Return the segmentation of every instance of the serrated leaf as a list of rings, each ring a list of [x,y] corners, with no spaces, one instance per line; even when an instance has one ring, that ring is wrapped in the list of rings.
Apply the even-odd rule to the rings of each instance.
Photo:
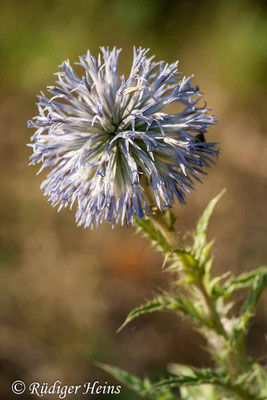
[[[180,390],[182,397],[183,400],[218,400],[215,389],[212,385],[202,384],[204,385],[199,385],[190,387],[190,386],[185,387],[181,387]],[[187,365],[179,364],[175,364],[173,363],[168,366],[168,370],[173,374],[177,375],[181,374],[194,376],[194,370],[188,366]]]
[[[265,266],[258,275],[254,281],[250,290],[247,298],[241,309],[241,314],[244,319],[249,320],[254,313],[261,295],[267,286],[267,266]]]
[[[179,305],[176,299],[173,297],[169,295],[158,295],[158,296],[130,312],[122,326],[120,327],[118,331],[119,331],[124,328],[127,324],[136,318],[144,314],[157,312],[158,311],[175,311],[178,309]]]
[[[182,267],[182,269],[190,280],[194,281],[194,276],[200,272],[198,267],[199,267],[198,261],[190,251],[182,250],[175,250],[175,253]]]
[[[208,325],[208,321],[204,320],[203,311],[201,308],[197,308],[190,300],[184,297],[180,297],[167,293],[162,294],[158,296],[130,312],[125,321],[119,329],[118,332],[124,328],[127,324],[143,314],[152,313],[160,311],[178,311],[189,317],[197,322],[204,322]]]
[[[209,291],[215,299],[217,299],[223,295],[223,289],[221,285],[220,284],[221,281],[229,277],[230,274],[231,276],[231,272],[228,271],[220,276],[216,277],[209,281],[208,285]]]
[[[160,230],[156,228],[154,224],[152,223],[151,218],[146,217],[139,220],[135,219],[135,223],[144,233],[151,241],[153,245],[157,246],[159,250],[164,251],[162,252],[166,253],[171,251],[171,247],[170,245]]]
[[[263,272],[254,278],[253,284],[245,301],[241,309],[239,317],[234,319],[231,331],[231,338],[232,346],[236,348],[242,347],[248,330],[248,325],[256,310],[257,305],[261,295],[264,290],[267,286],[267,270],[264,274]]]
[[[267,272],[267,266],[263,266],[257,269],[244,273],[243,273],[239,276],[235,278],[231,278],[227,280],[221,288],[221,295],[228,298],[233,292],[237,290],[241,290],[247,288],[253,284],[255,280],[256,279],[257,279],[261,276],[266,274]]]
[[[190,386],[206,384],[216,384],[220,382],[222,385],[225,380],[225,376],[216,372],[212,370],[201,370],[193,373],[185,374],[180,374],[176,376],[172,376],[157,383],[153,385],[153,388],[166,387],[177,387],[179,388],[183,386]]]
[[[212,261],[211,257],[209,260],[211,250],[214,243],[214,240],[213,240],[204,245],[204,246],[199,259],[199,267],[201,268],[205,266],[205,269],[209,275],[211,268],[213,259]]]
[[[201,259],[202,253],[207,243],[207,231],[209,220],[216,205],[219,200],[223,195],[225,192],[225,188],[220,194],[210,201],[208,205],[204,211],[197,224],[196,230],[193,235],[194,241],[193,250],[195,255],[197,259]]]
[[[156,389],[164,387],[171,388],[178,388],[195,386],[204,385],[208,384],[220,387],[224,389],[230,393],[235,394],[246,400],[257,400],[258,398],[251,393],[249,389],[240,385],[235,381],[231,381],[230,377],[216,371],[212,370],[195,370],[193,374],[185,375],[187,374],[182,374],[165,379],[153,385],[153,388]]]
[[[153,385],[148,378],[142,379],[136,376],[118,368],[104,364],[98,363],[98,366],[107,372],[123,384],[140,395],[142,397],[148,398],[152,400],[177,400],[177,395],[173,394],[168,388],[154,388]]]
[[[130,389],[136,392],[141,396],[144,396],[144,392],[148,390],[152,391],[151,392],[151,397],[153,394],[153,390],[152,385],[148,380],[144,380],[119,368],[111,366],[104,364],[98,363],[97,365],[115,378]]]

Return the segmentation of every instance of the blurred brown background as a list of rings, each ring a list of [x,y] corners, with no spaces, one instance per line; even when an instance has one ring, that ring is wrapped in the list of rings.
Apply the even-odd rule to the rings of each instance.
[[[65,210],[58,214],[41,194],[39,186],[45,174],[35,177],[37,168],[27,166],[31,150],[25,146],[33,132],[26,129],[27,120],[36,114],[36,94],[54,82],[58,64],[68,57],[72,63],[89,48],[95,54],[101,45],[122,47],[121,66],[125,73],[130,65],[133,45],[148,47],[157,58],[169,61],[180,60],[180,70],[188,75],[195,74],[194,84],[199,84],[209,105],[219,119],[219,124],[210,131],[210,140],[221,142],[221,157],[185,207],[177,207],[179,231],[186,232],[193,228],[197,218],[210,199],[225,187],[229,190],[217,208],[210,227],[210,236],[216,238],[214,273],[231,270],[235,273],[262,265],[267,259],[267,224],[266,201],[267,189],[266,78],[267,56],[267,12],[263,2],[250,0],[195,1],[191,0],[75,0],[0,0],[0,73],[1,87],[0,100],[1,140],[0,253],[0,362],[1,374],[0,383],[1,399],[13,399],[9,384],[17,378],[29,383],[35,381],[53,383],[57,378],[65,383],[79,383],[94,379],[114,381],[93,364],[95,360],[115,365],[141,375],[159,376],[168,362],[191,363],[197,366],[209,366],[210,361],[203,349],[204,344],[186,321],[163,314],[141,318],[117,335],[116,331],[130,310],[152,296],[156,289],[168,286],[167,275],[161,273],[162,259],[145,240],[135,235],[135,230],[117,227],[113,230],[107,223],[97,231],[86,231],[75,226],[73,213]],[[260,356],[265,352],[266,302],[262,301],[248,341],[248,351],[253,356]],[[129,400],[137,397],[123,388],[122,395],[113,397]]]

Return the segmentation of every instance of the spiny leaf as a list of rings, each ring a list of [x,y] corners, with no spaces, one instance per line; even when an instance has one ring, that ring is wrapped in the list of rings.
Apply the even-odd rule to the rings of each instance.
[[[185,274],[187,279],[183,284],[191,284],[199,281],[203,279],[206,273],[207,280],[209,277],[209,271],[211,264],[211,259],[210,262],[206,262],[206,270],[202,269],[198,259],[195,256],[192,251],[186,250],[175,250],[174,255],[175,253],[176,259],[173,265],[175,270],[176,265],[177,272],[181,271]],[[183,282],[181,281],[178,283],[182,284]]]
[[[122,326],[119,328],[118,332],[124,328],[127,324],[136,318],[144,314],[151,313],[159,311],[173,311],[178,309],[179,305],[177,302],[177,300],[173,297],[169,295],[158,295],[158,296],[130,312]]]
[[[257,275],[250,290],[247,298],[241,310],[241,314],[243,318],[250,319],[250,318],[254,313],[261,295],[267,286],[267,266],[265,266],[264,268],[263,266],[261,273]]]
[[[214,240],[211,240],[211,241],[204,245],[203,249],[199,258],[199,264],[200,268],[203,266],[205,266],[205,270],[206,268],[208,275],[209,273],[212,265],[212,261],[214,261],[210,258],[209,260],[211,250],[214,243]]]
[[[136,318],[144,314],[156,312],[161,311],[179,311],[197,322],[204,322],[203,310],[201,308],[197,308],[189,299],[176,296],[166,292],[163,294],[158,296],[130,312],[125,321],[119,329],[118,332],[122,329],[130,322]],[[205,325],[209,322],[205,320]]]
[[[193,247],[194,253],[197,259],[200,259],[202,253],[207,241],[207,233],[208,223],[214,209],[218,200],[222,197],[225,192],[225,188],[221,193],[211,200],[206,208],[198,222],[196,229],[193,236],[194,238],[194,243]]]
[[[218,276],[209,281],[208,284],[209,292],[212,294],[213,298],[217,299],[223,295],[223,290],[220,283],[222,281],[229,277],[230,274],[231,276],[231,272],[228,271],[220,276]]]
[[[243,305],[241,309],[239,317],[235,318],[231,331],[231,339],[232,345],[236,348],[243,345],[247,332],[249,322],[254,315],[258,302],[262,293],[267,285],[267,271],[260,273],[254,280],[251,288],[249,292],[248,296]]]
[[[138,393],[141,397],[145,397],[154,400],[173,400],[177,399],[177,394],[175,395],[167,388],[154,388],[152,384],[149,379],[142,379],[136,376],[118,368],[104,364],[98,363],[98,366],[106,371],[119,381],[130,389]]]
[[[218,400],[218,398],[215,389],[212,385],[206,384],[201,385],[193,386],[184,386],[180,388],[181,395],[183,400]],[[171,363],[168,367],[169,372],[175,375],[179,375],[181,374],[194,376],[194,370],[187,365]]]
[[[177,376],[172,376],[157,383],[152,386],[156,389],[164,387],[173,388],[178,388],[192,386],[196,386],[205,384],[209,384],[217,386],[223,388],[229,392],[239,395],[242,399],[247,400],[256,400],[257,398],[248,388],[244,387],[237,382],[231,381],[230,377],[216,371],[212,370],[195,370],[194,374],[184,375],[186,374],[181,374]]]
[[[181,269],[184,270],[186,274],[190,273],[192,276],[197,271],[198,267],[198,261],[195,257],[190,251],[182,250],[175,250],[175,253],[183,268]]]
[[[209,384],[217,384],[217,382],[225,382],[225,376],[216,372],[212,370],[200,370],[188,375],[184,374],[180,374],[176,376],[172,376],[157,383],[153,385],[154,388],[165,387],[165,386],[170,387],[192,386],[196,385]]]
[[[151,240],[152,244],[156,246],[162,251],[166,253],[171,251],[170,245],[160,230],[157,229],[154,225],[151,220],[151,218],[146,217],[139,220],[138,221],[135,217],[135,224],[139,227],[141,231],[143,231],[146,236]]]
[[[143,380],[138,377],[123,370],[119,368],[100,363],[97,363],[98,366],[110,374],[119,381],[123,384],[127,386],[129,388],[135,391],[141,395],[145,391],[149,389],[152,389],[152,384],[150,384],[147,380]]]
[[[142,392],[146,387],[143,380],[134,375],[130,374],[127,372],[122,370],[122,369],[105,364],[99,363],[97,363],[98,366],[106,371],[117,379],[124,384],[134,390],[139,391],[137,392]]]
[[[255,279],[257,280],[260,276],[265,275],[267,272],[267,266],[263,266],[259,268],[245,273],[243,273],[239,276],[235,278],[231,278],[227,280],[224,284],[221,289],[221,295],[228,298],[234,291],[244,289],[250,286],[254,283]]]

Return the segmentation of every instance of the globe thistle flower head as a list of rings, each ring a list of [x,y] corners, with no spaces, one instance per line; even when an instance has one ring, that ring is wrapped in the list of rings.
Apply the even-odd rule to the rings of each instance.
[[[41,93],[38,104],[39,115],[29,122],[29,127],[36,130],[32,138],[33,153],[30,159],[32,164],[42,163],[40,171],[47,167],[51,169],[41,186],[53,206],[63,207],[77,205],[76,219],[78,224],[87,227],[97,225],[106,220],[113,224],[119,222],[127,224],[134,224],[134,216],[138,219],[151,214],[146,185],[150,187],[154,196],[155,203],[160,210],[172,206],[176,198],[181,203],[185,203],[186,194],[193,189],[194,180],[200,180],[200,176],[213,161],[212,157],[217,155],[216,143],[205,142],[204,136],[209,126],[215,123],[214,116],[207,114],[208,110],[205,105],[201,107],[197,104],[201,97],[198,87],[191,86],[192,77],[182,77],[177,69],[178,62],[168,64],[147,56],[148,50],[140,48],[134,50],[132,67],[127,79],[118,75],[118,62],[120,50],[116,49],[102,48],[97,60],[89,51],[85,56],[80,57],[79,65],[84,72],[82,77],[78,76],[71,66],[68,60],[59,66],[60,72],[56,73],[58,79],[55,86],[48,86],[49,98]],[[164,112],[167,105],[179,103],[179,112],[171,114]]]

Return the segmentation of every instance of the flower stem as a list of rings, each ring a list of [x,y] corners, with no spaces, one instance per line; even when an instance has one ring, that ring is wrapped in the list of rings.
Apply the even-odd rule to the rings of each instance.
[[[216,301],[208,291],[202,275],[196,273],[195,278],[191,283],[194,287],[199,295],[198,301],[202,302],[206,315],[206,319],[210,325],[206,327],[208,329],[200,329],[201,334],[203,334],[208,342],[210,349],[218,365],[224,369],[231,380],[233,380],[241,374],[241,361],[243,357],[243,354],[239,354],[241,350],[233,348],[230,343],[230,338],[221,318],[220,313],[217,309]],[[167,222],[166,215],[156,213],[151,218],[154,225],[161,232],[173,253],[173,257],[178,260],[179,256],[174,253],[179,247],[178,237],[173,227]],[[231,391],[238,399],[245,400],[251,399],[247,393],[241,386],[229,385],[227,389],[225,386],[226,391]],[[195,297],[190,300],[194,301]],[[210,329],[214,332],[211,334]],[[204,328],[202,325],[200,328]]]

